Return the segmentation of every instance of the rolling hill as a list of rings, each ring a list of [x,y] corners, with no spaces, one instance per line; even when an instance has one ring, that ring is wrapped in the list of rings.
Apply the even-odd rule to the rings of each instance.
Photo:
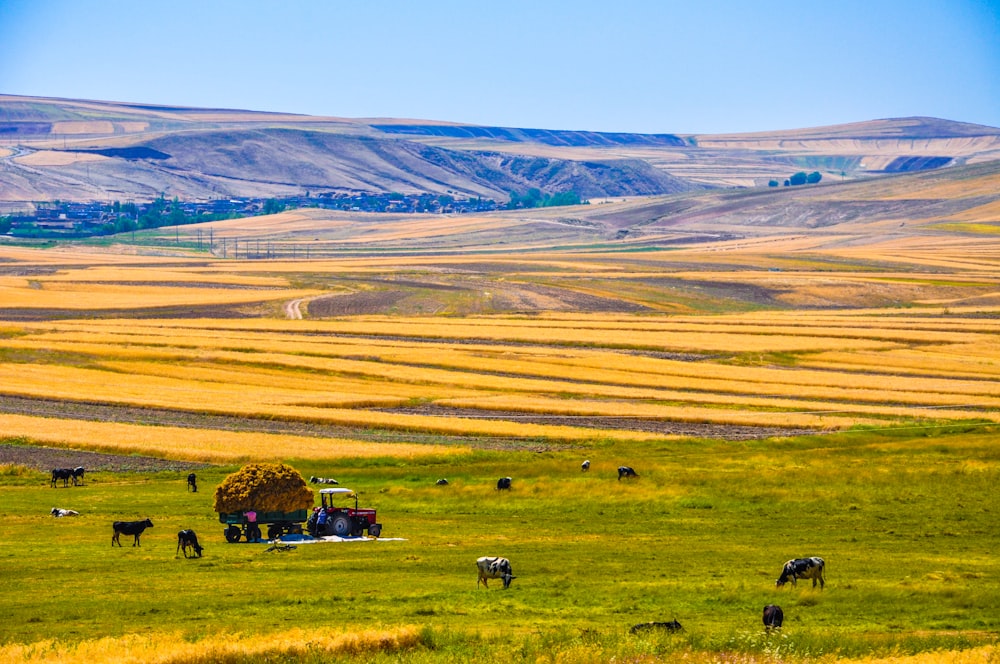
[[[927,118],[883,120],[822,128],[735,135],[638,134],[476,126],[398,119],[351,119],[223,109],[205,109],[0,95],[0,210],[24,209],[36,200],[149,200],[161,194],[188,200],[302,195],[305,191],[439,193],[504,200],[510,193],[534,187],[550,192],[573,190],[586,198],[597,198],[676,194],[714,188],[765,186],[770,179],[784,179],[797,170],[819,170],[828,179],[848,180],[892,173],[933,169],[1000,158],[1000,129]]]

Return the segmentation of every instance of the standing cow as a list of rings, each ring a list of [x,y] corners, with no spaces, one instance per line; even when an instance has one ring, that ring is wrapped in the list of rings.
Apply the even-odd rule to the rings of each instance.
[[[584,461],[583,461],[581,465],[581,472],[585,472],[589,471],[591,463],[589,459]]]
[[[116,544],[121,547],[119,536],[122,534],[134,536],[134,540],[133,547],[140,546],[140,537],[146,528],[153,527],[151,520],[147,519],[140,521],[132,521],[128,522],[122,521],[117,521],[113,522],[113,528],[112,547]]]
[[[50,486],[54,488],[57,486],[57,481],[62,479],[64,487],[68,487],[70,479],[73,479],[73,469],[65,468],[56,468],[52,470]],[[74,484],[75,486],[75,479]]]
[[[776,587],[782,587],[790,580],[794,587],[798,578],[813,580],[813,588],[815,588],[818,580],[821,590],[825,584],[824,574],[825,570],[825,563],[823,559],[819,557],[808,557],[810,558],[793,559],[786,562],[780,575],[776,582]]]
[[[190,473],[187,477],[187,487],[188,491],[193,492],[197,492],[197,478],[195,473]]]
[[[628,478],[639,478],[636,472],[633,468],[626,466],[620,466],[618,469],[618,480],[620,481],[623,477]]]
[[[512,575],[512,570],[510,562],[507,558],[499,557],[484,557],[477,558],[476,562],[478,571],[477,588],[479,587],[480,582],[488,589],[488,579],[502,579],[504,589],[509,588],[511,581],[516,577]]]
[[[763,623],[767,632],[773,629],[780,629],[783,622],[783,612],[781,608],[772,604],[764,606],[763,613]]]
[[[178,533],[178,551],[183,551],[184,558],[188,558],[188,550],[189,546],[193,550],[195,557],[202,557],[203,548],[199,543],[196,535],[194,531],[186,528]]]
[[[504,477],[497,480],[496,490],[511,490],[512,477]]]

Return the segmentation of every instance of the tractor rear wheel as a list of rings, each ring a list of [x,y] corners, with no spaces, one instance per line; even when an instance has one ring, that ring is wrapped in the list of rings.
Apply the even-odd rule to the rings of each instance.
[[[329,529],[333,532],[334,535],[341,537],[347,537],[353,532],[353,524],[351,518],[343,514],[339,514],[334,517],[329,525]]]

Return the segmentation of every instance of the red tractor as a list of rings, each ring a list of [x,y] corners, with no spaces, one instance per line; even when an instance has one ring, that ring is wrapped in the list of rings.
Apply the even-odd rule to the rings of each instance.
[[[320,490],[321,506],[314,509],[306,524],[308,533],[315,537],[334,535],[341,537],[361,536],[366,529],[370,537],[379,537],[382,525],[376,522],[376,509],[358,507],[358,496],[353,490],[345,488],[327,488]],[[354,501],[354,506],[335,506],[334,500],[341,501],[352,497]]]

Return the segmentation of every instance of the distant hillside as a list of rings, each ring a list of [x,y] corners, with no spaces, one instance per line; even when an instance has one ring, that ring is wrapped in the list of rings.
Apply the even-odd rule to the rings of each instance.
[[[803,170],[821,172],[824,183],[977,163],[1000,158],[1000,129],[929,118],[879,120],[829,127],[719,136],[598,132],[481,126],[417,120],[366,120],[225,109],[211,109],[0,95],[0,213],[32,206],[33,201],[149,200],[160,195],[195,200],[241,197],[299,196],[308,191],[453,194],[506,200],[509,192],[537,188],[549,194],[573,189],[586,199],[674,194],[706,188],[759,188]]]

